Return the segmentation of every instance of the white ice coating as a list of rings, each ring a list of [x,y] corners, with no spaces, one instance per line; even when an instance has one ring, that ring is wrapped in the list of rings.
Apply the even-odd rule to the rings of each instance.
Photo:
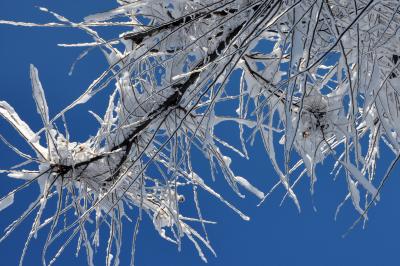
[[[277,184],[271,191],[280,185],[300,211],[300,201],[295,187],[308,174],[311,194],[317,187],[318,166],[328,160],[335,162],[332,173],[339,178],[346,178],[348,192],[344,201],[351,200],[356,211],[365,217],[371,202],[379,200],[380,189],[375,172],[378,166],[381,145],[387,145],[396,159],[400,151],[400,111],[399,34],[398,0],[372,1],[285,1],[271,0],[267,6],[252,0],[219,1],[211,0],[130,0],[116,2],[116,7],[111,10],[88,16],[81,22],[74,22],[45,8],[39,10],[52,15],[58,22],[41,24],[0,20],[0,24],[30,27],[71,27],[86,33],[93,40],[59,45],[85,49],[77,59],[76,64],[94,49],[99,49],[109,65],[81,94],[78,98],[53,117],[49,117],[49,108],[37,69],[31,64],[30,71],[33,96],[44,127],[35,133],[8,102],[0,101],[0,114],[32,148],[34,156],[21,151],[0,134],[1,140],[24,160],[13,168],[0,172],[27,182],[0,198],[0,210],[12,206],[14,195],[35,182],[39,185],[39,194],[21,216],[8,227],[2,241],[32,212],[35,218],[21,257],[21,266],[31,239],[44,227],[50,227],[49,236],[44,246],[44,262],[54,263],[70,242],[63,242],[51,259],[46,257],[47,248],[59,242],[59,237],[78,239],[77,250],[85,250],[88,265],[93,265],[97,246],[104,244],[109,252],[107,264],[119,264],[123,219],[139,222],[145,213],[161,237],[180,246],[184,237],[192,242],[202,260],[207,261],[207,252],[215,254],[207,235],[207,208],[202,206],[197,189],[205,192],[246,220],[251,219],[226,199],[225,194],[213,187],[212,179],[223,178],[237,196],[243,198],[242,189],[263,200],[270,195],[252,185],[252,178],[240,169],[234,153],[247,160],[262,155],[249,153],[254,149],[264,151],[275,172],[264,178],[277,178]],[[68,130],[68,123],[84,123],[68,120],[68,111],[108,93],[109,100],[103,112],[91,113],[98,123],[98,131],[81,142],[75,141]],[[96,31],[97,27],[115,27],[117,38],[105,39]],[[181,206],[193,202],[195,217],[186,217]],[[208,173],[193,154],[199,150],[209,165]],[[58,231],[62,216],[73,217],[64,232]],[[100,243],[104,228],[109,230],[107,243]],[[45,208],[60,206],[53,215]],[[391,175],[390,169],[380,182]],[[88,227],[95,227],[93,234]],[[238,83],[235,75],[241,75]]]
[[[14,201],[14,194],[12,194],[10,195],[5,198],[1,200],[0,201],[0,211],[1,211],[12,205]]]
[[[252,193],[260,199],[263,199],[265,195],[264,194],[264,193],[255,187],[246,179],[240,176],[235,176],[235,180],[242,186],[250,192]]]

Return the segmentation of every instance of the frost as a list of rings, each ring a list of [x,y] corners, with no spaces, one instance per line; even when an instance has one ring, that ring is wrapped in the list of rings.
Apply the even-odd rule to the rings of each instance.
[[[38,137],[35,134],[25,122],[21,120],[21,119],[15,111],[7,102],[1,101],[0,102],[0,115],[14,127],[15,129],[37,153],[39,155],[43,157],[45,157],[45,148],[40,145]]]
[[[348,163],[342,162],[341,162],[343,165],[351,174],[370,194],[378,200],[379,200],[378,190],[371,184],[357,168],[353,165]]]
[[[263,199],[265,195],[264,194],[264,193],[259,190],[251,184],[250,184],[248,180],[240,176],[235,176],[235,180],[246,189],[250,192],[252,193],[260,199]]]
[[[0,201],[0,211],[1,211],[12,205],[14,201],[14,194],[12,194],[7,197],[1,200]]]
[[[45,126],[49,127],[49,113],[47,103],[45,97],[44,91],[41,83],[39,79],[38,70],[32,65],[30,65],[30,73],[32,84],[33,96],[37,106],[37,110],[40,115]]]
[[[348,180],[349,184],[350,192],[353,204],[356,210],[361,214],[362,214],[365,212],[361,209],[360,204],[360,193],[357,187],[357,184],[352,180],[350,179]]]
[[[57,21],[43,24],[0,20],[0,24],[29,27],[69,27],[85,32],[92,40],[79,40],[58,46],[83,49],[71,68],[70,75],[76,64],[95,49],[100,50],[108,66],[73,102],[51,117],[37,69],[31,64],[30,71],[33,97],[43,125],[36,133],[20,117],[9,103],[0,100],[0,114],[22,137],[32,149],[33,155],[14,145],[0,134],[0,139],[23,160],[1,173],[26,182],[1,197],[1,210],[11,205],[13,196],[33,184],[39,185],[39,193],[24,212],[5,231],[4,240],[31,214],[34,218],[20,261],[21,266],[31,240],[46,227],[48,235],[44,244],[42,261],[44,265],[55,263],[69,245],[76,244],[77,255],[85,253],[88,266],[93,264],[99,245],[106,245],[105,264],[119,265],[125,220],[136,223],[131,254],[133,265],[136,240],[142,219],[149,219],[160,237],[175,244],[180,250],[184,237],[191,242],[202,260],[206,261],[209,254],[216,255],[207,234],[207,212],[198,196],[200,190],[247,221],[251,219],[212,184],[217,179],[223,179],[239,199],[245,197],[241,190],[253,194],[263,201],[280,186],[285,190],[282,203],[288,198],[300,212],[301,195],[297,195],[297,185],[308,177],[311,195],[316,190],[320,167],[333,164],[332,177],[345,179],[348,186],[342,186],[347,195],[338,210],[349,200],[362,219],[367,219],[367,213],[371,205],[378,202],[382,188],[400,157],[400,105],[399,4],[397,0],[374,1],[271,1],[266,5],[258,1],[240,0],[231,1],[129,0],[115,2],[115,8],[104,12],[86,16],[82,22],[75,22],[46,8],[39,9],[51,15]],[[110,99],[102,111],[90,112],[98,123],[97,132],[80,142],[68,130],[69,123],[85,123],[85,121],[69,121],[69,111],[107,94]],[[247,169],[237,168],[239,159],[254,159],[251,146],[264,151],[275,172],[264,173],[268,179],[277,179],[267,194],[253,186],[252,178],[244,178]],[[391,166],[385,177],[377,176],[380,159],[392,160]],[[116,38],[104,39],[97,27],[112,27]],[[382,146],[392,151],[392,156],[379,157]],[[210,167],[200,166],[197,154],[201,154]],[[188,217],[184,203],[195,208]],[[47,250],[57,250],[50,258]],[[107,235],[109,240],[103,241],[100,236]],[[234,75],[240,76],[238,83]]]

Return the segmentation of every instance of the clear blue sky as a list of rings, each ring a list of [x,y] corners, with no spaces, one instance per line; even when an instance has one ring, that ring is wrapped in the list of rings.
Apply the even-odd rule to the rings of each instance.
[[[241,266],[290,265],[400,265],[400,211],[398,207],[400,195],[397,191],[400,184],[398,168],[393,174],[383,191],[380,204],[372,209],[369,215],[370,219],[365,230],[358,226],[345,240],[341,236],[358,216],[348,201],[343,208],[337,221],[333,219],[336,208],[345,195],[346,186],[342,175],[335,182],[329,174],[331,163],[318,170],[319,175],[314,200],[318,212],[314,211],[309,189],[309,180],[305,178],[297,188],[302,207],[300,215],[290,200],[278,207],[284,191],[280,188],[260,208],[256,198],[249,194],[245,200],[239,200],[221,179],[214,186],[243,211],[252,217],[250,222],[243,221],[229,209],[203,192],[200,196],[204,216],[208,219],[219,221],[217,225],[208,226],[208,233],[219,258],[214,258],[208,253],[209,265]],[[48,100],[53,115],[79,95],[106,66],[100,51],[94,51],[76,67],[75,73],[71,78],[67,74],[70,66],[82,50],[78,48],[59,48],[56,43],[71,43],[91,41],[85,34],[76,29],[19,28],[0,24],[0,100],[5,100],[14,106],[22,118],[36,129],[40,128],[40,120],[32,100],[29,76],[29,63],[37,65]],[[77,22],[84,16],[113,7],[114,1],[61,0],[57,1],[26,0],[22,1],[1,0],[0,5],[0,19],[39,22],[53,21],[52,17],[39,11],[34,6],[43,6],[60,13]],[[181,252],[172,244],[161,239],[146,216],[139,235],[136,261],[138,266],[175,266],[204,265],[189,241],[185,240]],[[245,176],[266,193],[278,179],[259,144],[251,150],[253,156],[251,161],[237,160],[234,167],[238,175]],[[0,245],[0,265],[17,265],[33,217],[29,218],[19,229]],[[67,116],[74,139],[81,140],[95,132],[96,121],[87,114],[87,109],[78,108]],[[38,189],[33,187],[16,196],[16,205],[0,213],[0,229],[2,230],[27,207]],[[26,265],[40,265],[40,248],[46,236],[44,231],[32,243],[26,259]],[[73,258],[76,246],[76,239],[56,265],[78,265],[85,262],[82,255],[79,259]],[[19,162],[18,158],[0,143],[0,170]],[[1,119],[0,133],[17,146],[22,145],[24,152],[29,150],[20,143],[21,139]],[[3,195],[19,183],[2,175],[0,179],[0,195]],[[106,93],[94,99],[89,105],[90,109],[100,111],[105,105]],[[130,249],[123,249],[122,265],[128,265]],[[381,166],[387,164],[385,157],[393,156],[383,149],[381,155]],[[131,240],[131,229],[126,229],[126,242]],[[104,265],[104,260],[97,260],[97,265]],[[127,228],[133,228],[133,224],[126,223]],[[106,246],[105,237],[101,245]],[[54,248],[49,252],[54,255]],[[200,168],[203,162],[199,159]],[[96,257],[103,258],[104,254]]]

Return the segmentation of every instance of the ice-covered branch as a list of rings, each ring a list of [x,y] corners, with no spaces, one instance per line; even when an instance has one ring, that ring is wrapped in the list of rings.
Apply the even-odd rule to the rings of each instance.
[[[30,241],[45,226],[50,229],[43,250],[42,261],[44,265],[54,263],[75,236],[79,236],[78,249],[85,247],[88,265],[93,265],[94,248],[101,244],[99,233],[104,226],[110,231],[105,264],[118,265],[122,238],[122,218],[141,220],[143,211],[149,216],[160,236],[180,246],[183,236],[192,241],[201,258],[206,261],[202,245],[214,254],[205,227],[210,222],[203,218],[196,190],[202,189],[237,213],[245,220],[250,219],[207,183],[210,179],[197,173],[193,150],[199,150],[210,163],[209,175],[214,179],[218,170],[239,198],[245,189],[264,201],[268,196],[252,185],[249,179],[234,174],[230,152],[251,159],[247,149],[259,135],[277,175],[277,186],[281,185],[300,211],[300,202],[294,186],[305,176],[310,177],[310,190],[312,194],[317,180],[317,166],[325,160],[333,160],[335,176],[341,173],[348,183],[346,200],[350,200],[362,218],[366,219],[371,203],[378,201],[380,192],[390,173],[379,179],[376,174],[380,145],[387,145],[393,152],[393,168],[397,161],[400,148],[399,83],[399,2],[392,0],[374,1],[308,0],[290,1],[268,0],[190,1],[171,0],[118,1],[115,9],[86,17],[83,22],[77,23],[44,8],[40,10],[52,14],[58,22],[41,24],[0,20],[1,24],[20,26],[71,27],[85,31],[94,42],[61,46],[88,47],[77,60],[82,59],[91,49],[99,48],[110,66],[76,100],[51,119],[37,69],[31,65],[31,76],[34,99],[44,128],[34,133],[7,102],[0,102],[0,115],[13,126],[34,151],[34,156],[23,153],[0,135],[2,140],[27,162],[5,172],[11,177],[25,179],[26,183],[0,198],[0,211],[12,204],[14,194],[37,182],[41,192],[25,212],[7,228],[2,241],[28,216],[37,211],[21,259],[21,265]],[[103,116],[92,113],[99,123],[97,134],[83,142],[74,142],[64,118],[77,105],[96,100],[96,93],[111,87],[112,92]],[[240,142],[238,148],[229,141],[229,137],[215,133],[227,122],[236,125]],[[185,200],[193,201],[198,217],[188,217],[179,210]],[[113,27],[119,38],[104,40],[95,29],[99,27]],[[49,199],[57,201],[57,209],[51,217],[42,217]],[[49,261],[47,250],[59,238],[66,239]],[[74,221],[60,229],[59,218],[68,215],[74,216]],[[241,74],[240,85],[227,86],[234,72]],[[89,234],[86,226],[95,217],[95,235]],[[235,107],[222,115],[217,106]],[[54,126],[57,120],[63,120],[64,130]],[[137,212],[133,215],[124,211],[133,207]],[[363,207],[360,192],[366,193]],[[201,224],[198,229],[193,222]]]

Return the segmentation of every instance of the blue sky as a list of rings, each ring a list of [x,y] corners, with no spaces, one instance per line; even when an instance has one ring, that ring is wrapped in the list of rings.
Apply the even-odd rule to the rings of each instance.
[[[288,201],[278,207],[285,190],[279,189],[260,207],[256,207],[258,200],[251,195],[240,201],[221,178],[213,185],[252,219],[246,223],[219,202],[200,192],[203,213],[207,219],[218,221],[217,225],[208,226],[208,233],[219,258],[214,258],[208,253],[209,265],[249,266],[280,265],[400,265],[400,214],[398,206],[400,195],[397,191],[400,185],[398,169],[394,172],[383,191],[380,204],[372,209],[369,214],[370,219],[365,230],[358,226],[346,239],[341,237],[358,216],[348,201],[335,222],[334,215],[337,206],[345,196],[346,186],[342,176],[334,180],[329,174],[331,164],[327,164],[318,170],[318,180],[313,200],[309,192],[309,179],[304,179],[297,188],[303,211],[299,214],[292,202]],[[0,100],[5,100],[15,107],[21,117],[36,129],[40,128],[40,118],[37,114],[31,95],[29,75],[29,63],[37,66],[48,99],[50,110],[53,115],[67,105],[99,75],[106,66],[100,51],[93,51],[78,65],[73,76],[67,76],[70,66],[82,50],[78,48],[58,48],[57,43],[70,43],[91,41],[84,33],[76,29],[19,28],[0,24]],[[0,19],[22,21],[45,22],[53,21],[52,17],[39,11],[35,6],[47,7],[77,21],[86,15],[105,10],[114,6],[114,1],[69,1],[64,0],[54,1],[21,1],[1,0],[0,5]],[[136,261],[138,266],[171,266],[204,265],[189,241],[185,240],[182,251],[178,252],[176,246],[161,239],[146,216],[139,234]],[[277,178],[260,144],[250,149],[253,158],[249,161],[235,159],[234,169],[238,175],[245,176],[265,192],[276,182]],[[96,122],[87,112],[87,108],[100,112],[106,101],[107,91],[92,101],[88,107],[81,107],[69,113],[67,117],[74,139],[81,140],[95,132]],[[17,265],[33,217],[29,218],[19,229],[0,245],[0,265]],[[37,192],[37,188],[33,187],[16,196],[16,205],[0,213],[0,229],[2,230],[26,208]],[[44,231],[32,243],[26,259],[26,265],[40,265],[40,248],[45,238]],[[76,240],[55,265],[79,265],[85,261],[81,255],[78,259],[73,258],[76,246]],[[0,147],[0,170],[20,162],[1,142]],[[0,120],[0,133],[13,143],[28,151],[19,138],[7,124]],[[4,195],[19,183],[1,175],[0,195]],[[382,149],[381,154],[381,174],[388,157],[393,155]],[[130,249],[123,249],[122,265],[128,265]],[[126,223],[126,241],[130,241],[133,224]],[[100,249],[97,257],[102,259],[104,250]],[[200,168],[204,162],[199,157],[198,164]],[[104,265],[103,260],[97,260],[98,265]],[[313,210],[313,201],[317,210]],[[105,237],[102,244],[106,245]]]

